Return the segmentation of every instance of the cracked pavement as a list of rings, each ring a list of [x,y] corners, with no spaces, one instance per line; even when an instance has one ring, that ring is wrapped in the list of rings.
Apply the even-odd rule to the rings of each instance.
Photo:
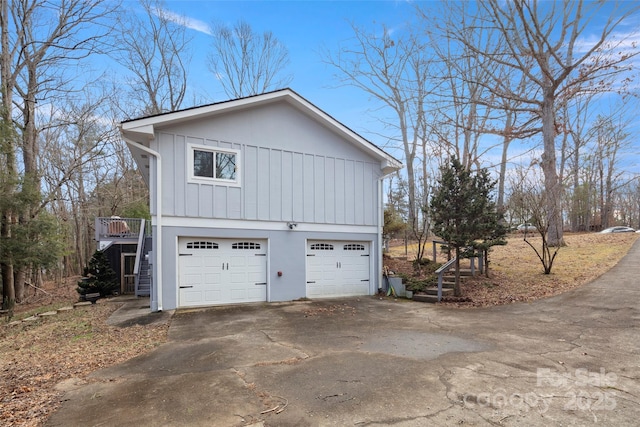
[[[559,296],[535,302],[480,309],[455,309],[403,300],[382,300],[374,297],[233,306],[178,312],[172,317],[168,342],[146,355],[94,373],[89,382],[67,390],[62,407],[49,419],[49,426],[246,426],[323,426],[526,425],[531,426],[564,425],[637,425],[640,413],[640,241],[616,267],[592,283]]]

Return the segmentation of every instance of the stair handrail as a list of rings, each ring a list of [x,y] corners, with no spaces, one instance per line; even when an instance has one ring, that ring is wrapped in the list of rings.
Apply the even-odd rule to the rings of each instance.
[[[455,264],[457,257],[453,257],[434,272],[438,275],[438,303],[442,298],[442,283],[444,280],[444,274],[452,268],[450,267]],[[465,257],[469,259],[470,264],[471,268],[471,273],[474,277],[476,274],[475,263],[475,259],[478,258],[478,268],[480,271],[480,273],[484,273],[484,261],[482,253],[471,256]],[[436,244],[443,244],[448,245],[449,243],[442,240],[433,240],[433,262],[437,261],[436,260]],[[467,249],[473,249],[470,245]]]
[[[139,274],[141,262],[141,257],[144,252],[143,251],[144,241],[146,233],[145,234],[146,224],[145,225],[146,219],[141,219],[140,229],[139,232],[137,245],[135,262],[134,267],[134,272],[136,279],[137,283]]]
[[[451,266],[455,264],[456,259],[455,257],[448,261],[435,271],[438,276],[437,302],[441,302],[442,297],[443,277],[446,272],[451,268]]]

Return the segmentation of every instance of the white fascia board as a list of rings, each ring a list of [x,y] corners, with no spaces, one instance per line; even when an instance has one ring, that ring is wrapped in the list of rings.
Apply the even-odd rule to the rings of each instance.
[[[382,163],[381,165],[382,169],[383,177],[385,177],[399,170],[403,167],[403,164],[397,160],[393,158],[389,158],[391,159],[385,159]]]
[[[130,122],[126,123],[123,123],[119,126],[122,134],[137,142],[146,143],[151,139],[153,139],[155,130],[153,125],[151,124],[136,125],[134,122]]]
[[[154,116],[130,120],[121,124],[124,131],[133,132],[137,129],[144,130],[160,126],[166,126],[211,115],[224,112],[225,113],[255,105],[259,105],[265,103],[287,96],[291,91],[285,90],[283,91],[270,93],[234,100],[226,101],[204,106],[190,108],[183,110],[161,114]]]
[[[240,220],[201,218],[185,217],[163,216],[163,227],[190,227],[212,229],[226,229],[276,231],[284,231],[292,233],[309,232],[358,233],[369,233],[374,234],[378,231],[377,226],[373,225],[369,226],[355,225],[302,223],[293,221],[273,221],[251,220]],[[290,229],[287,224],[290,223],[296,223],[295,228]]]

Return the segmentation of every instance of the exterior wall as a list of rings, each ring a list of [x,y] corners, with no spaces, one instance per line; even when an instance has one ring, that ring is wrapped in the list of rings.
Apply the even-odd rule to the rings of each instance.
[[[381,226],[381,167],[380,162],[286,102],[282,101],[174,126],[156,127],[156,138],[149,147],[162,155],[161,163],[151,156],[149,166],[151,205],[154,237],[152,259],[153,276],[161,279],[161,296],[154,288],[151,298],[152,311],[176,309],[178,302],[178,237],[268,239],[267,270],[267,301],[287,301],[306,297],[306,240],[370,241],[370,295],[380,287],[381,260],[379,234]],[[240,185],[234,186],[189,181],[188,144],[238,150]],[[161,231],[158,227],[157,197],[162,199]],[[299,224],[294,230],[287,229],[287,221]],[[161,177],[160,184],[155,178],[159,170]],[[284,272],[282,277],[277,276],[278,271]]]
[[[284,101],[269,105],[160,129],[153,148],[162,154],[162,197],[163,215],[167,216],[271,221],[292,221],[302,223],[329,224],[377,225],[377,179],[381,176],[380,163]],[[240,186],[188,182],[187,144],[200,145],[238,150],[240,154],[239,163]]]
[[[119,293],[123,285],[122,281],[121,272],[121,255],[124,253],[131,253],[135,254],[137,249],[137,245],[133,244],[114,244],[106,249],[105,254],[107,258],[112,269],[116,272],[118,276],[118,280],[120,284]]]
[[[376,232],[371,232],[370,227],[363,227],[364,231],[358,231],[358,227],[354,227],[352,232],[309,231],[302,229],[289,230],[208,228],[181,226],[164,226],[163,231],[162,254],[161,264],[163,271],[163,288],[162,297],[164,310],[176,309],[178,301],[178,237],[240,238],[268,239],[267,283],[267,300],[271,302],[295,300],[306,296],[306,243],[308,239],[317,240],[343,240],[366,241],[371,243],[371,261],[370,294],[375,293],[380,286],[379,277],[374,273],[381,270],[377,254],[381,245]],[[283,272],[282,278],[277,276],[278,270]]]

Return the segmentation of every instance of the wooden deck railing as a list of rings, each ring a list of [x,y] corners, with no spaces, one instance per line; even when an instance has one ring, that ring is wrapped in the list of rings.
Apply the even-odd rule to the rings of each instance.
[[[137,241],[141,235],[150,235],[149,221],[139,218],[102,217],[95,218],[95,237],[96,241],[115,240],[128,240]],[[144,231],[142,234],[141,229]]]

